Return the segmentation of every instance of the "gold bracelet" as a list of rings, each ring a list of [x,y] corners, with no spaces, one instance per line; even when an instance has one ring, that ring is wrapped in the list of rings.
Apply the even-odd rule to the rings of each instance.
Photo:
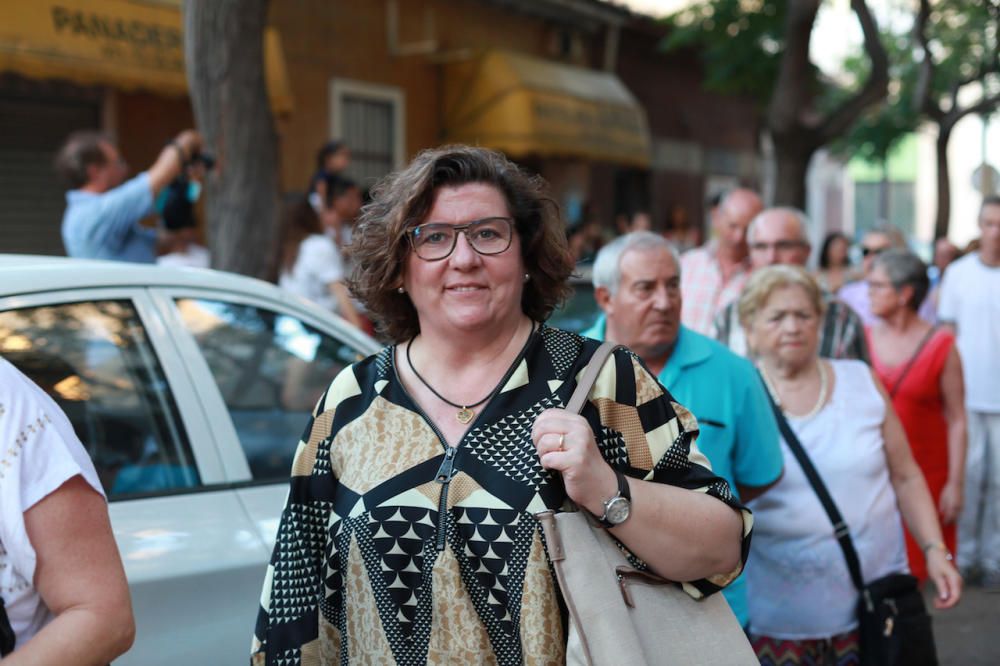
[[[947,561],[953,561],[953,556],[947,548],[947,547],[942,541],[932,541],[924,545],[922,550],[926,559],[929,550],[933,548],[941,550],[944,554]]]

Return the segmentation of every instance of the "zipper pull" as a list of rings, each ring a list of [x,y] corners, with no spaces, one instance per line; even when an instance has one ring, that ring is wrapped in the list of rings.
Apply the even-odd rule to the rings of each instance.
[[[457,449],[454,447],[449,446],[446,452],[443,460],[435,478],[436,482],[443,484],[448,484],[455,474],[454,465]]]

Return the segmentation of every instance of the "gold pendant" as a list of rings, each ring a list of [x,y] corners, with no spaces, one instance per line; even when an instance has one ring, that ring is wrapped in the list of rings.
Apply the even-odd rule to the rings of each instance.
[[[475,412],[467,407],[463,407],[462,409],[457,412],[455,416],[458,421],[463,424],[467,424],[474,418]]]

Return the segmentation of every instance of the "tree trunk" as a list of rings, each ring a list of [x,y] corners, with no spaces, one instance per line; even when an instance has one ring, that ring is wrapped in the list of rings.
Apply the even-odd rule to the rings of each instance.
[[[934,236],[935,240],[948,237],[950,214],[950,177],[947,151],[951,130],[951,126],[939,125],[939,132],[936,144],[937,190],[937,203]]]
[[[792,206],[804,211],[806,206],[806,178],[808,166],[813,153],[814,149],[790,137],[775,138],[775,153],[776,169],[775,188],[773,206]]]
[[[882,168],[882,175],[879,188],[879,216],[880,220],[888,222],[890,219],[890,201],[891,185],[889,173],[888,157],[884,157],[881,164]]]
[[[218,159],[214,171],[209,174],[206,185],[206,211],[208,219],[208,241],[214,268],[262,278],[272,277],[276,257],[275,248],[278,200],[277,139],[265,86],[263,54],[263,35],[267,13],[268,0],[186,0],[183,4],[185,36],[185,55],[191,100],[197,125],[205,140],[204,150]]]

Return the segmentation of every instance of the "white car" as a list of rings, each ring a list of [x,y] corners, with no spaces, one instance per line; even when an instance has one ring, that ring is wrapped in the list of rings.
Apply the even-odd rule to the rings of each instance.
[[[347,365],[378,350],[378,343],[333,315],[261,281],[216,271],[17,255],[0,255],[0,353],[47,391],[66,412],[91,455],[108,496],[112,523],[130,585],[137,623],[136,645],[115,664],[239,664],[247,661],[262,586],[288,484],[291,459],[314,404],[336,373]]]

